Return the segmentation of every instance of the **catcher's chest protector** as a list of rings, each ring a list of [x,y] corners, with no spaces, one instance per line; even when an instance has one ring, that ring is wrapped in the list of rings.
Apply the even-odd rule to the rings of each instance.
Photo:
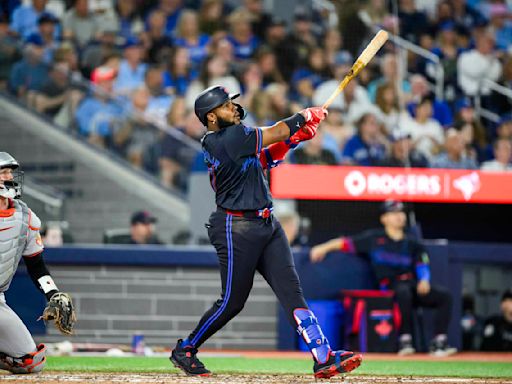
[[[27,242],[29,218],[29,210],[26,204],[18,200],[14,200],[14,208],[15,212],[10,216],[4,217],[0,216],[0,292],[4,292],[8,289],[16,270]]]

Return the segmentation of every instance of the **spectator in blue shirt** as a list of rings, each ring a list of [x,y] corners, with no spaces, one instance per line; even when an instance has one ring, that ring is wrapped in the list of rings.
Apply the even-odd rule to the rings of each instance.
[[[357,125],[358,131],[352,138],[347,141],[342,153],[342,163],[349,165],[372,166],[377,165],[384,157],[386,153],[385,139],[380,129],[380,125],[375,115],[371,113],[365,113],[358,121]]]
[[[489,14],[490,12],[490,28],[494,31],[496,42],[496,49],[506,51],[512,46],[512,26],[509,20],[511,14],[508,9],[506,4],[500,4],[499,3],[490,5]]]
[[[231,13],[228,19],[230,26],[230,32],[226,38],[230,42],[234,49],[235,58],[241,60],[252,58],[260,44],[259,39],[253,34],[251,23],[251,16],[246,10],[239,9]]]
[[[174,44],[179,47],[187,48],[190,60],[196,70],[199,69],[200,65],[207,55],[210,42],[210,37],[207,35],[200,32],[197,12],[190,10],[183,10],[181,13],[175,34]]]
[[[23,59],[15,64],[11,71],[9,82],[9,88],[16,96],[21,97],[26,96],[27,91],[32,90],[39,91],[42,87],[48,76],[48,66],[43,63],[44,47],[44,43],[42,39],[39,35],[33,35],[27,42],[25,49],[25,54]]]
[[[466,152],[464,142],[460,132],[455,129],[450,129],[446,132],[445,147],[445,152],[438,155],[432,160],[431,167],[434,168],[459,169],[478,169],[478,165],[474,159],[469,157]]]
[[[29,40],[34,35],[39,35],[42,39],[44,43],[44,51],[43,60],[46,64],[50,65],[53,60],[54,51],[58,48],[59,44],[55,37],[55,32],[56,26],[59,22],[57,18],[52,14],[48,12],[43,12],[40,16],[38,20],[38,31],[35,33],[30,35],[28,38]]]
[[[87,137],[90,143],[103,147],[109,144],[111,139],[115,122],[123,116],[123,110],[120,103],[117,103],[111,99],[112,88],[115,75],[115,70],[111,68],[103,66],[95,69],[92,73],[91,80],[96,87],[94,93],[83,100],[78,107],[75,115],[78,126],[79,133]]]
[[[147,69],[147,64],[142,62],[143,56],[143,49],[141,41],[139,39],[132,37],[127,40],[124,46],[124,58],[120,63],[117,77],[114,86],[115,93],[119,95],[126,95],[135,89],[141,86],[144,82],[144,76]]]
[[[198,72],[192,69],[192,66],[190,62],[187,49],[182,47],[175,47],[172,52],[168,62],[167,70],[163,74],[163,86],[174,94],[184,96],[190,83],[197,78]]]
[[[32,0],[32,5],[22,5],[15,9],[12,15],[10,28],[12,32],[25,39],[30,35],[37,32],[37,24],[39,16],[44,12],[48,1],[46,0]]]

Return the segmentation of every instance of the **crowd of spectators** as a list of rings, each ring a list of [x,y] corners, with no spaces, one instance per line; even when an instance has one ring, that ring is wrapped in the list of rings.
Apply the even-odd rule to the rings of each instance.
[[[305,164],[340,164],[369,166],[461,168],[465,169],[510,170],[512,127],[512,100],[498,94],[482,80],[486,79],[509,88],[512,84],[512,2],[503,0],[399,0],[395,2],[384,0],[313,2],[310,7],[296,7],[290,22],[272,15],[265,9],[263,0],[224,1],[220,0],[6,0],[0,4],[0,87],[32,108],[92,143],[117,153],[129,160],[132,165],[156,174],[166,187],[185,189],[188,170],[200,163],[199,142],[204,129],[194,115],[193,102],[196,95],[209,85],[218,84],[242,95],[241,102],[250,112],[245,124],[268,125],[304,107],[322,104],[336,87],[377,28],[384,28],[437,55],[444,71],[443,94],[434,93],[432,85],[436,80],[436,63],[408,52],[406,74],[397,54],[399,49],[390,42],[333,103],[328,117],[315,138],[293,152],[290,161]],[[478,103],[499,117],[499,122],[482,119],[474,103]]]

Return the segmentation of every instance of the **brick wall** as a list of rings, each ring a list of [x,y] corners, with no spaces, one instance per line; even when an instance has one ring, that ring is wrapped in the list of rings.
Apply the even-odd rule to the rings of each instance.
[[[74,300],[79,320],[76,327],[76,335],[67,340],[78,342],[113,343],[129,344],[134,333],[139,332],[143,334],[148,345],[170,346],[174,344],[177,338],[186,337],[198,321],[200,317],[220,296],[220,278],[217,269],[185,268],[181,267],[171,268],[84,266],[60,266],[52,265],[51,272],[60,289],[71,294]],[[254,286],[247,304],[241,313],[204,345],[209,348],[242,349],[276,349],[276,322],[277,304],[274,294],[259,274],[255,279]],[[52,327],[48,327],[49,334],[37,341],[56,342],[65,339]]]

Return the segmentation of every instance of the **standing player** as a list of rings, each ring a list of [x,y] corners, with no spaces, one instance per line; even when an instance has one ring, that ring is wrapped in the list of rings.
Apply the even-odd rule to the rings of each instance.
[[[456,353],[456,349],[448,346],[446,333],[448,328],[452,311],[452,299],[450,294],[446,289],[430,285],[430,273],[429,258],[424,246],[405,233],[406,219],[403,203],[393,200],[386,200],[381,207],[381,222],[384,228],[367,231],[351,238],[346,237],[336,238],[312,248],[310,256],[313,262],[321,262],[327,253],[339,250],[358,254],[369,259],[381,289],[393,289],[402,317],[402,323],[400,331],[399,350],[399,355],[409,355],[415,352],[412,343],[412,313],[413,307],[427,307],[436,308],[436,316],[434,326],[436,335],[430,344],[430,353],[435,356],[442,357]]]
[[[174,365],[190,375],[207,376],[211,374],[196,357],[199,347],[211,336],[242,310],[251,290],[255,272],[259,271],[272,288],[284,308],[290,322],[304,338],[314,358],[314,373],[316,378],[326,378],[358,368],[363,357],[347,351],[332,351],[314,315],[308,308],[304,298],[287,239],[279,222],[272,214],[272,200],[263,169],[271,167],[284,158],[290,144],[313,138],[319,123],[325,118],[326,111],[320,108],[306,109],[269,127],[253,128],[240,124],[245,112],[241,106],[232,101],[238,95],[229,95],[223,87],[213,86],[200,93],[195,101],[195,113],[208,130],[202,140],[204,156],[209,169],[211,184],[216,194],[217,210],[211,214],[207,227],[209,237],[218,254],[222,284],[221,298],[205,313],[192,333],[184,340],[179,340],[170,358]]]
[[[67,335],[71,333],[74,320],[74,312],[69,295],[59,292],[46,267],[42,257],[43,245],[39,231],[41,223],[39,219],[27,206],[24,202],[16,199],[21,193],[23,175],[16,160],[6,152],[0,152],[0,369],[5,370],[18,374],[33,373],[42,371],[46,362],[46,349],[43,343],[36,346],[28,330],[21,320],[7,304],[4,295],[7,290],[16,271],[19,261],[23,257],[29,274],[36,286],[42,290],[49,301],[42,318],[46,320],[55,319],[57,328]]]

